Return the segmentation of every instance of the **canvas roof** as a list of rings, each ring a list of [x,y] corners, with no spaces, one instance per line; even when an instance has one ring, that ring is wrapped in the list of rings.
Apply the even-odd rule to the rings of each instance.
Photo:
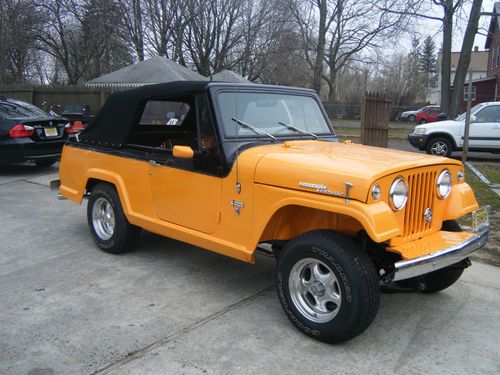
[[[140,85],[147,84],[164,83],[176,81],[193,81],[208,80],[207,78],[173,61],[162,56],[156,56],[149,59],[131,65],[102,76],[88,81],[85,85],[114,84],[121,84]]]
[[[230,70],[223,70],[213,75],[212,76],[212,80],[215,81],[225,82],[244,83],[253,83],[242,76]]]

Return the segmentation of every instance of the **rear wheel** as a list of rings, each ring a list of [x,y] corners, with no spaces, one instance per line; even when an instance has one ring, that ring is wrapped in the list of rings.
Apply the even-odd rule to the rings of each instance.
[[[35,161],[35,165],[38,167],[47,167],[51,166],[57,162],[57,159],[45,159],[43,160],[39,160]]]
[[[426,153],[437,156],[447,157],[451,155],[453,148],[452,143],[447,138],[441,137],[434,137],[429,140],[426,147]]]
[[[115,254],[123,253],[131,249],[135,245],[142,229],[129,223],[123,211],[119,197],[116,190],[112,185],[101,183],[92,188],[87,208],[87,218],[89,227],[92,235],[95,242],[103,251]]]
[[[331,343],[346,341],[362,333],[371,323],[377,314],[379,303],[379,291],[377,274],[369,258],[351,238],[330,231],[322,230],[304,234],[288,242],[279,256],[277,267],[277,286],[278,296],[284,310],[294,325],[302,332],[316,339]]]

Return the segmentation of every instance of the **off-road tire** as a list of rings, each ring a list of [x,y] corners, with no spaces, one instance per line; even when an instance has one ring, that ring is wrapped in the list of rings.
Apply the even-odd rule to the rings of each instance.
[[[449,139],[442,137],[433,137],[428,140],[428,141],[426,145],[426,150],[427,154],[433,155],[437,156],[448,157],[450,156],[453,150],[453,146],[451,141]],[[444,153],[444,154],[439,155],[433,152],[433,149],[439,142],[442,146],[443,144],[446,149]]]
[[[419,277],[398,281],[397,284],[406,287],[420,289],[421,292],[429,294],[438,292],[447,288],[454,284],[461,276],[464,270],[464,268],[457,265],[452,265],[436,271],[435,271]],[[453,220],[444,221],[442,225],[442,231],[459,232],[463,231],[459,224]],[[419,288],[419,284],[424,289]]]
[[[36,160],[35,163],[36,166],[41,168],[46,167],[47,167],[51,166],[57,162],[57,159],[45,159],[41,160]]]
[[[288,242],[280,253],[277,264],[276,280],[278,297],[285,312],[293,324],[303,333],[316,339],[330,343],[337,343],[349,340],[365,331],[374,319],[378,311],[380,295],[376,270],[368,257],[361,249],[358,243],[346,236],[327,230],[320,230],[303,234]],[[290,274],[296,264],[309,259],[318,260],[327,266],[331,272],[335,275],[342,299],[337,313],[329,322],[314,322],[301,312],[293,300],[290,293]]]
[[[92,188],[87,207],[87,219],[90,231],[95,242],[100,249],[106,252],[114,254],[118,254],[126,252],[132,249],[135,245],[142,229],[129,223],[123,211],[119,196],[114,186],[106,183],[99,183]],[[104,239],[99,236],[98,231],[94,224],[92,214],[93,207],[98,201],[103,202],[103,199],[111,205],[114,215],[115,221],[113,233],[109,239]]]

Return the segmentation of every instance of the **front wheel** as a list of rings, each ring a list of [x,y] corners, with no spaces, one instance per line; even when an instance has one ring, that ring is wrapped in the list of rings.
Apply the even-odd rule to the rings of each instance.
[[[121,203],[116,189],[111,185],[104,183],[100,183],[92,189],[88,203],[87,210],[87,214],[88,224],[92,235],[95,242],[99,248],[108,253],[117,254],[125,252],[131,249],[135,245],[142,229],[129,223],[123,211]]]
[[[288,242],[279,256],[277,267],[277,292],[284,311],[295,326],[302,332],[312,337],[325,342],[334,343],[346,341],[362,333],[371,323],[377,314],[380,296],[376,271],[370,260],[355,241],[348,237],[330,231],[322,230],[304,234]]]
[[[448,157],[451,155],[453,147],[451,143],[448,139],[441,137],[436,137],[430,139],[427,144],[426,149],[427,154],[429,154],[437,156]]]
[[[409,115],[408,117],[408,121],[411,122],[415,122],[416,118],[416,116],[414,115]]]

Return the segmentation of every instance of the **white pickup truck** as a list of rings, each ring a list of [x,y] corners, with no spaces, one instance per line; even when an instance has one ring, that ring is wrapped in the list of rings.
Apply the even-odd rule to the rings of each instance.
[[[424,124],[416,126],[412,134],[409,135],[409,141],[413,146],[430,154],[438,156],[449,156],[452,152],[461,150],[463,146],[463,142],[465,122],[465,112],[454,120],[450,120]],[[471,113],[471,123],[469,137],[469,151],[482,151],[487,152],[500,153],[500,102],[489,102],[487,103],[481,103],[472,108]]]

